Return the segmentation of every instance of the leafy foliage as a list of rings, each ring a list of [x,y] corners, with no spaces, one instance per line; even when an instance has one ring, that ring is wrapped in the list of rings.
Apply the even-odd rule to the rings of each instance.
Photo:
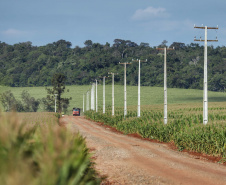
[[[11,91],[9,90],[10,91],[3,92],[0,97],[0,100],[6,112],[10,111],[25,112],[37,112],[38,108],[39,108],[40,100],[36,100],[35,98],[30,96],[30,95],[27,90],[26,92],[25,90],[21,93],[21,97],[22,101],[16,99]]]
[[[27,92],[29,91],[23,91],[21,95],[23,103],[24,103],[24,111],[27,112],[37,112],[40,102],[40,100],[36,100],[33,96],[32,98],[29,93]]]
[[[49,111],[53,111],[54,109],[55,102],[55,98],[56,98],[57,112],[61,113],[63,109],[66,113],[71,99],[72,98],[63,98],[62,95],[64,93],[65,89],[65,85],[66,77],[65,75],[60,73],[56,73],[52,78],[52,84],[53,88],[46,88],[48,94],[47,97],[42,99],[42,101],[45,107],[45,110]],[[68,91],[69,93],[69,90]]]
[[[89,39],[84,42],[85,47],[79,47],[71,48],[71,43],[65,40],[61,40],[40,47],[32,46],[31,42],[27,42],[10,45],[0,41],[0,84],[14,87],[21,86],[44,86],[51,85],[51,79],[54,74],[61,73],[67,75],[66,84],[75,85],[81,85],[88,84],[97,77],[106,75],[110,71],[119,73],[115,79],[117,84],[123,84],[123,67],[117,64],[118,62],[131,61],[133,59],[148,59],[148,63],[143,63],[141,67],[141,85],[148,86],[163,86],[163,52],[157,51],[155,47],[150,47],[148,43],[142,43],[138,44],[129,40],[115,39],[112,46],[108,43],[104,44],[94,43]],[[174,42],[170,47],[175,47],[175,50],[167,52],[168,84],[169,87],[185,88],[202,89],[203,85],[203,63],[204,47],[194,43],[187,45],[183,43]],[[226,87],[225,70],[226,72],[226,46],[216,47],[208,46],[208,89],[214,91],[225,91]],[[137,85],[137,80],[138,66],[136,62],[127,67],[127,79],[129,85]],[[167,42],[165,39],[158,47],[166,47]],[[108,78],[106,84],[111,82]]]
[[[11,91],[7,91],[3,93],[2,92],[0,99],[1,97],[1,101],[3,106],[5,110],[6,111],[10,111],[14,109],[15,109],[17,103],[15,98],[12,92]]]
[[[73,184],[94,184],[92,185],[100,184],[100,180],[97,176],[97,172],[94,170],[90,155],[86,146],[84,138],[79,135],[69,133],[64,129],[60,128],[58,125],[58,120],[53,113],[30,113],[18,114],[23,122],[18,121],[18,116],[12,114],[6,115],[1,113],[0,118],[0,130],[3,131],[0,136],[0,184],[10,184],[14,185],[19,184],[28,184],[32,185],[45,184],[53,185],[58,184],[58,185]]]

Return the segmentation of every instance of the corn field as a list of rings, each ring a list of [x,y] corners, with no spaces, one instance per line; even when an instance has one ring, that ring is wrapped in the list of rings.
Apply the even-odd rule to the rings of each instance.
[[[91,155],[86,147],[84,139],[80,136],[69,133],[58,125],[58,118],[52,113],[23,113],[19,114],[5,113],[0,113],[0,128],[1,132],[0,137],[0,184],[8,184],[12,185],[23,184],[35,185],[42,184],[52,185],[79,184],[100,184],[100,180],[97,175],[93,167],[93,163],[91,159]]]
[[[136,133],[144,138],[153,139],[164,142],[173,142],[177,147],[181,151],[185,149],[218,157],[222,157],[222,161],[225,161],[226,157],[226,107],[224,102],[220,103],[211,103],[209,106],[209,121],[207,125],[203,125],[202,104],[193,104],[187,105],[183,104],[177,105],[171,105],[168,111],[168,124],[163,124],[163,111],[162,107],[158,105],[152,106],[142,106],[141,118],[137,118],[137,114],[136,107],[129,107],[125,119],[123,113],[123,108],[116,108],[115,115],[111,116],[111,107],[108,107],[105,114],[101,113],[101,109],[99,112],[89,111],[85,112],[86,117],[98,122],[102,122],[107,125],[109,125],[126,134]]]

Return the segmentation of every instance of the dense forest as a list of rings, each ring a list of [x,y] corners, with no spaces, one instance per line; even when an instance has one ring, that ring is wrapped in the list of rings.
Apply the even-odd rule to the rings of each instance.
[[[147,62],[141,64],[141,85],[146,86],[163,86],[163,62],[164,56],[162,51],[157,50],[157,47],[150,47],[148,43],[142,43],[138,44],[129,40],[115,39],[112,45],[108,43],[104,45],[98,43],[94,43],[90,40],[84,41],[84,47],[78,47],[72,48],[71,42],[62,40],[48,44],[44,46],[32,46],[32,42],[24,42],[11,45],[0,41],[0,84],[13,87],[24,86],[47,86],[51,85],[51,80],[53,75],[60,72],[67,76],[66,85],[76,85],[89,84],[95,79],[101,79],[101,77],[106,76],[108,72],[117,72],[115,79],[115,84],[123,84],[123,79],[124,67],[118,62],[130,62],[131,64],[127,66],[127,84],[136,86],[138,77],[138,62],[132,62],[132,59],[147,59]],[[203,66],[204,46],[196,43],[187,44],[175,42],[168,47],[174,47],[176,50],[167,51],[167,79],[168,87],[203,89]],[[208,46],[208,89],[214,91],[226,91],[226,46],[218,47]],[[166,47],[167,41],[163,41],[158,47]],[[106,83],[111,83],[111,79],[107,78]]]

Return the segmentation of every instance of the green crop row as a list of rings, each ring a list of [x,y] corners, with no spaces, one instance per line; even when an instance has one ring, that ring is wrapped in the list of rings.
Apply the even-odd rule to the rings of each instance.
[[[164,142],[174,142],[178,149],[181,150],[187,149],[188,150],[207,154],[215,156],[226,157],[226,123],[225,125],[226,116],[225,114],[213,113],[209,114],[209,118],[211,123],[207,125],[202,125],[203,117],[201,113],[193,114],[186,114],[182,111],[170,111],[169,114],[168,124],[163,124],[163,115],[162,111],[143,111],[140,118],[136,118],[136,111],[129,111],[126,117],[123,116],[123,111],[116,111],[115,116],[111,116],[111,112],[108,111],[104,114],[99,112],[89,111],[85,112],[85,116],[95,121],[102,122],[105,124],[109,125],[126,134],[136,133],[140,135],[144,138],[155,139]]]
[[[100,179],[97,178],[97,174],[93,168],[93,163],[86,147],[84,139],[78,135],[72,135],[64,129],[58,126],[58,118],[52,113],[25,113],[17,115],[0,113],[0,165],[0,184],[27,184],[31,185],[42,184],[50,185],[55,184],[59,185],[72,184],[100,184]]]

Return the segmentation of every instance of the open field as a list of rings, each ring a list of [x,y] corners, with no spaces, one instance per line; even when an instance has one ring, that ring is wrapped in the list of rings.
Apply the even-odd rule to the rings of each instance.
[[[194,103],[198,103],[202,104],[203,98],[203,90],[186,89],[168,88],[168,103],[170,109],[170,104],[188,104],[188,106]],[[152,105],[157,105],[155,104],[163,105],[163,87],[157,87],[141,86],[141,106]],[[87,85],[80,86],[74,85],[72,86],[66,86],[66,89],[69,89],[69,93],[65,91],[64,96],[67,97],[72,97],[69,109],[70,110],[74,107],[83,108],[83,93],[86,93],[92,87]],[[1,93],[7,90],[11,90],[16,98],[20,98],[20,95],[23,90],[27,90],[33,97],[37,98],[41,98],[46,97],[46,92],[45,87],[10,87],[0,86],[0,93]],[[127,86],[127,101],[128,109],[130,109],[130,106],[137,106],[137,86]],[[124,94],[123,90],[124,86],[120,85],[115,85],[115,107],[123,107]],[[226,102],[226,93],[220,92],[216,92],[208,91],[209,102]],[[111,97],[112,85],[106,85],[106,107],[111,105]],[[99,84],[98,87],[98,107],[101,108],[103,101],[103,86]],[[40,106],[39,112],[43,110]]]

